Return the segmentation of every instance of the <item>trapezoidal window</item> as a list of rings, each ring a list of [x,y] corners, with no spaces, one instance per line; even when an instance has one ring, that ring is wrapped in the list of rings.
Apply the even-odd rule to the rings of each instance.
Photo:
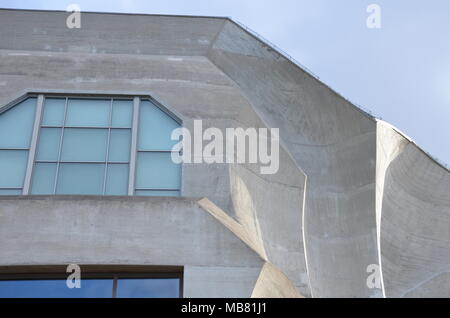
[[[0,114],[0,194],[30,194],[117,195],[180,196],[181,166],[171,160],[172,147],[177,141],[171,140],[172,130],[180,126],[179,122],[149,99],[142,99],[138,97],[109,98],[101,97],[96,98],[48,96],[39,95],[28,99]]]
[[[29,98],[0,114],[0,195],[13,195],[22,194],[23,190],[31,141],[36,108],[36,98]]]

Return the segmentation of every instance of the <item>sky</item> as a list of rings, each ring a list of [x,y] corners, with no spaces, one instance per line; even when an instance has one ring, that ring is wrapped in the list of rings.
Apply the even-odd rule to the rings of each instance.
[[[252,29],[293,57],[329,86],[355,104],[367,109],[374,115],[394,125],[417,143],[420,147],[442,163],[450,165],[450,1],[446,0],[339,0],[160,0],[74,0],[70,1],[56,0],[0,0],[0,8],[65,10],[70,3],[78,4],[83,11],[194,15],[228,16]],[[366,22],[369,15],[366,8],[371,4],[378,4],[381,10],[381,29],[368,28]]]

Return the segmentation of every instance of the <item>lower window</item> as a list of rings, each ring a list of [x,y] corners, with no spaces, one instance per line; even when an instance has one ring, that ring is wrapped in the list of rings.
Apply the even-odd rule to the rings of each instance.
[[[13,278],[0,280],[0,298],[117,298],[177,298],[181,297],[181,288],[182,278],[175,275],[168,275],[157,277],[145,277],[141,275],[107,274],[92,276],[85,278],[81,277],[80,284],[80,288],[69,288],[66,277],[53,277],[51,276],[19,279]]]

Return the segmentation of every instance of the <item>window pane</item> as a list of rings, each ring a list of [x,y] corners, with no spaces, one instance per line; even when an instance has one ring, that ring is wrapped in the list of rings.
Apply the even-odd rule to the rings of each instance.
[[[68,288],[65,279],[56,279],[54,280],[6,280],[0,281],[0,298],[70,298],[74,297],[79,298],[108,298],[112,297],[112,293],[113,279],[81,279],[81,288]]]
[[[109,154],[109,161],[117,161],[128,162],[129,160],[130,153],[131,135],[131,131],[126,129],[112,129],[111,134]]]
[[[0,195],[22,195],[22,189],[0,189]]]
[[[131,100],[114,100],[113,103],[112,126],[112,127],[116,127],[131,128],[132,119],[133,101]]]
[[[65,99],[47,98],[45,100],[43,116],[42,125],[55,126],[63,126],[64,117],[65,103]]]
[[[136,177],[136,188],[179,189],[180,187],[181,168],[180,164],[174,164],[171,158],[171,153],[142,153],[138,153],[138,157]]]
[[[118,279],[117,286],[117,297],[122,298],[175,298],[179,297],[179,279],[169,279]]]
[[[66,126],[80,126],[85,127],[89,126],[94,127],[109,127],[110,100],[90,99],[69,99],[67,113]]]
[[[38,150],[37,149],[36,160],[58,161],[58,157],[59,147],[61,135],[61,128],[41,128],[40,132]]]
[[[136,196],[152,196],[171,197],[175,197],[180,196],[180,191],[164,191],[146,190],[136,190],[135,193]]]
[[[171,132],[180,125],[177,122],[159,108],[148,101],[141,101],[139,131],[139,141],[138,150],[171,150],[173,146],[178,142],[171,140]]]
[[[28,98],[27,100],[23,101],[0,115],[0,148],[29,148],[34,122],[36,103],[36,98]]]
[[[106,156],[106,152],[108,129],[84,129],[68,128],[64,130],[63,144],[61,157],[61,161],[105,161]]]
[[[107,170],[108,170],[107,175],[106,191],[106,195],[128,195],[128,186],[129,164],[109,164]]]
[[[99,195],[103,194],[103,186],[105,165],[101,164],[63,163],[60,166],[56,194],[84,194]]]
[[[56,163],[36,163],[33,172],[32,188],[31,193],[34,194],[53,194],[54,190],[54,186],[56,169]]]
[[[20,150],[0,150],[0,188],[22,188],[24,179],[27,165],[28,151]]]

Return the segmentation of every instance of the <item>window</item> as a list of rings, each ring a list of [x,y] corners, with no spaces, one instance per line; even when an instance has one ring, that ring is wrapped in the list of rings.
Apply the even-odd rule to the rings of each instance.
[[[177,298],[181,297],[181,288],[182,278],[176,275],[152,275],[150,276],[117,274],[88,275],[88,278],[84,278],[82,273],[81,282],[81,288],[68,288],[66,282],[66,278],[59,275],[49,275],[45,278],[35,276],[34,278],[0,280],[0,298],[112,298]]]
[[[136,189],[136,195],[159,196],[157,195],[170,196],[178,196],[180,188],[181,171],[171,159],[171,149],[177,143],[170,138],[173,130],[179,126],[174,120],[166,115],[149,101],[143,101],[140,108],[139,125],[138,151],[137,160]]]
[[[12,195],[21,194],[23,189],[31,140],[36,108],[36,98],[29,98],[0,114],[0,195]]]
[[[171,132],[181,124],[152,100],[138,97],[71,97],[51,95],[39,95],[27,99],[0,114],[0,195],[25,194],[125,195],[164,196],[179,196],[181,187],[181,165],[172,163],[171,150],[176,141],[171,140]]]

